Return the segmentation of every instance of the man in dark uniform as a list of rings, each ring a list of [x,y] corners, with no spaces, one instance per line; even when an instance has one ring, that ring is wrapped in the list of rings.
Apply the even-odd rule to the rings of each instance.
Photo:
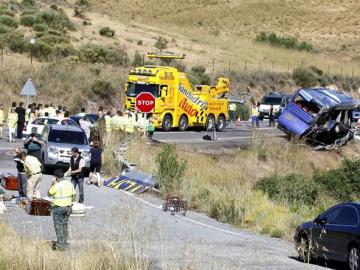
[[[15,150],[16,156],[14,157],[14,161],[15,161],[17,165],[18,177],[18,187],[19,197],[23,197],[26,198],[27,196],[27,177],[25,169],[23,164],[21,161],[23,153],[21,149],[20,148],[16,148]]]
[[[84,201],[84,173],[85,161],[81,156],[77,147],[71,148],[71,152],[72,156],[70,160],[70,166],[66,174],[67,175],[71,176],[71,179],[75,189],[76,189],[76,186],[79,186],[79,203],[83,203]]]
[[[24,107],[24,103],[22,102],[20,102],[18,108],[17,106],[15,112],[16,112],[18,116],[17,127],[17,137],[18,139],[22,139],[22,135],[25,124],[25,117],[26,111]]]

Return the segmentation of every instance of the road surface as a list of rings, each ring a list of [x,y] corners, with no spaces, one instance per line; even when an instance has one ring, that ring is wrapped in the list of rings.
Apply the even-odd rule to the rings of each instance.
[[[162,201],[151,194],[145,194],[141,196],[132,196],[125,192],[105,187],[99,187],[85,185],[85,205],[95,207],[87,212],[85,217],[71,217],[70,222],[70,236],[71,256],[79,250],[98,241],[107,241],[114,244],[115,248],[122,245],[130,251],[133,243],[135,243],[137,254],[143,254],[144,258],[152,263],[150,269],[276,269],[322,269],[318,266],[303,264],[294,259],[296,255],[293,244],[287,241],[276,239],[261,235],[213,220],[201,213],[190,212],[185,216],[173,216],[161,210]],[[14,206],[0,218],[7,221],[16,232],[40,238],[46,240],[54,240],[55,236],[51,217],[36,217],[27,215],[25,211]],[[15,172],[10,149],[19,143],[10,145],[0,139],[0,172]],[[51,176],[43,176],[41,187],[42,195],[45,195],[51,181]],[[131,230],[135,231],[135,241],[131,242]]]

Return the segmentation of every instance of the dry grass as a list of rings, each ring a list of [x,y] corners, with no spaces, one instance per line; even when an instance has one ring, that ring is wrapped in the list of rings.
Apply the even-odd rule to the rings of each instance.
[[[35,239],[17,235],[4,223],[0,223],[0,240],[2,244],[0,247],[0,269],[35,269],[71,269],[75,270],[98,269],[135,270],[148,269],[148,263],[145,261],[133,259],[121,248],[117,246],[113,242],[103,241],[99,239],[95,242],[88,243],[82,240],[81,247],[75,252],[71,250],[64,252],[55,252],[51,250],[50,243],[40,239]]]

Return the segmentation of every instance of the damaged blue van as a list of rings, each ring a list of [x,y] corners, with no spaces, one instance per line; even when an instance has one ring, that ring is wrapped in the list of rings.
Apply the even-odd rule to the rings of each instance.
[[[343,92],[322,88],[314,88],[310,89],[301,89],[297,90],[281,114],[278,119],[278,128],[290,136],[305,140],[306,142],[317,150],[324,149],[332,149],[345,144],[354,137],[356,129],[351,124],[352,111],[358,106],[358,102],[351,96]]]

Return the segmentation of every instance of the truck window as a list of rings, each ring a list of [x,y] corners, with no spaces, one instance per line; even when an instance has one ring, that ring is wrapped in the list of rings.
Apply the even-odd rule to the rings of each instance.
[[[130,97],[135,97],[139,95],[140,93],[145,92],[150,92],[156,99],[159,95],[159,85],[155,84],[144,84],[132,83],[128,83],[127,91],[127,95]]]
[[[272,97],[267,96],[263,97],[263,98],[261,102],[261,104],[270,105],[280,105],[282,100],[282,97]]]

